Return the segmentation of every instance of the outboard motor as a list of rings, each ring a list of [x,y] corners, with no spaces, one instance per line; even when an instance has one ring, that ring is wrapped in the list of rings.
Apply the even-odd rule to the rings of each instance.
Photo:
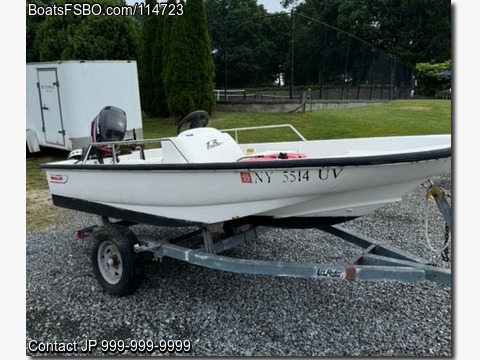
[[[91,132],[92,142],[122,141],[125,135],[127,123],[125,110],[112,106],[105,106],[91,123]],[[103,157],[106,156],[111,155],[115,148],[116,147],[110,148],[96,146],[95,151],[99,163],[103,163]]]
[[[125,110],[112,106],[105,106],[91,123],[91,134],[93,142],[122,141],[125,135],[127,123]]]
[[[105,106],[94,119],[91,124],[91,139],[93,143],[104,142],[119,141],[123,140],[126,132],[127,122],[125,111],[117,107],[111,106]],[[112,148],[96,146],[93,150],[97,157],[99,162],[103,163],[103,157],[112,154]],[[73,150],[69,154],[67,159],[82,159],[86,152],[86,148]]]

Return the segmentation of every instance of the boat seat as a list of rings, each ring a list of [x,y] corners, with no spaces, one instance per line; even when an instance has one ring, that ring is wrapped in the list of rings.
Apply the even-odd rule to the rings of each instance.
[[[162,140],[163,155],[164,163],[201,163],[224,162],[235,162],[245,155],[240,147],[230,135],[213,128],[194,128],[181,133],[176,137],[169,138]]]

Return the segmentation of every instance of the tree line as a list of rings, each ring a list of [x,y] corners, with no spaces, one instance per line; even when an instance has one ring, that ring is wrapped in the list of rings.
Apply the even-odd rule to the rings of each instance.
[[[54,6],[62,6],[70,1],[60,0],[27,0],[26,55],[26,62],[66,60],[137,60],[142,110],[149,114],[181,117],[197,109],[203,109],[210,113],[214,110],[215,103],[214,92],[214,68],[203,0],[190,0],[186,2],[168,1],[179,10],[166,15],[155,0],[146,0],[143,16],[119,16],[83,15],[70,12],[65,15],[28,15],[29,2],[50,9]],[[126,6],[125,0],[81,0],[76,3],[100,4],[104,7],[109,6]],[[150,6],[147,14],[146,5]]]
[[[296,12],[311,17],[356,36],[378,49],[391,55],[410,65],[422,62],[440,63],[451,59],[451,2],[446,0],[301,0],[282,0],[283,6],[294,6]]]
[[[28,15],[28,3],[35,3],[41,6],[62,5],[66,0],[27,0],[26,35],[26,62],[65,60],[137,60],[141,95],[142,109],[149,114],[181,116],[195,109],[213,111],[215,104],[213,89],[250,83],[255,86],[270,86],[274,83],[280,84],[279,75],[288,73],[296,59],[297,81],[315,81],[320,76],[312,70],[308,61],[301,63],[302,47],[320,53],[325,50],[319,46],[319,22],[329,27],[350,34],[377,49],[391,55],[412,66],[421,63],[451,63],[451,3],[444,0],[283,0],[285,14],[271,14],[255,0],[205,0],[165,1],[170,4],[180,4],[185,8],[181,16],[160,16],[154,13],[132,16],[81,16],[70,13],[64,16]],[[81,0],[76,2],[117,6],[126,4],[124,0]],[[294,10],[304,21],[299,25],[291,23],[290,10]],[[296,58],[292,57],[291,36],[294,29],[297,43]],[[152,10],[157,0],[145,0]]]

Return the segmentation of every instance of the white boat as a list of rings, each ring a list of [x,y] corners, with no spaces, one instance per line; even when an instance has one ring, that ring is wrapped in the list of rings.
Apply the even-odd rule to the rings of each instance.
[[[291,126],[286,125],[300,136],[300,141],[240,144],[228,133],[236,134],[244,129],[219,130],[207,127],[208,113],[196,111],[182,120],[177,129],[177,136],[143,141],[122,141],[126,128],[125,113],[120,109],[106,106],[92,122],[92,138],[96,141],[86,149],[72,153],[70,159],[44,165],[54,205],[100,215],[105,225],[88,227],[77,232],[78,238],[94,232],[91,260],[95,276],[104,290],[115,296],[126,296],[138,287],[137,272],[138,252],[151,252],[155,259],[169,257],[209,268],[240,273],[315,278],[334,278],[352,280],[393,280],[413,282],[430,280],[451,285],[450,270],[432,266],[426,261],[376,241],[359,236],[333,225],[361,216],[393,202],[430,178],[451,171],[451,135],[436,135],[308,141]],[[271,227],[319,228],[362,248],[362,255],[352,264],[330,264],[302,263],[234,258],[219,254],[258,237]],[[129,227],[133,222],[163,226],[200,226],[199,230],[171,239],[137,238]],[[441,212],[450,228],[449,204],[439,199],[442,191],[431,192],[445,209]],[[212,233],[218,229],[218,225],[223,225],[225,238],[213,240]],[[191,121],[191,129],[180,132],[181,124]],[[203,233],[203,245],[197,243],[196,236]]]
[[[344,222],[366,214],[395,201],[432,177],[446,173],[451,170],[451,135],[408,136],[306,141],[303,137],[298,141],[240,144],[229,134],[245,129],[218,130],[207,126],[187,130],[174,137],[137,141],[104,141],[93,144],[82,152],[81,159],[70,159],[41,165],[45,170],[53,203],[58,206],[138,223],[166,226],[205,225],[221,223],[264,225],[287,227],[318,227]],[[115,126],[102,131],[111,135],[99,139],[120,140],[122,129],[115,133]],[[133,149],[126,154],[118,154],[118,148]],[[113,149],[108,157],[97,149]]]

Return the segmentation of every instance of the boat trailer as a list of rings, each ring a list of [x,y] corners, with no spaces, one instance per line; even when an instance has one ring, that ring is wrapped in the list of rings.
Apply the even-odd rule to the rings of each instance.
[[[450,270],[434,266],[422,259],[374,240],[359,235],[339,226],[327,226],[319,229],[343,239],[364,249],[362,253],[352,265],[341,265],[241,259],[223,256],[219,253],[256,238],[268,231],[269,227],[254,227],[214,243],[212,239],[212,233],[209,229],[201,228],[205,244],[196,249],[187,248],[166,242],[139,239],[140,245],[135,245],[135,251],[140,252],[147,251],[152,252],[160,258],[166,256],[208,268],[238,273],[250,274],[314,278],[337,278],[351,281],[360,280],[371,280],[415,282],[428,280],[451,285]],[[193,236],[198,235],[198,230],[188,234]]]
[[[137,270],[139,254],[147,252],[153,254],[155,260],[161,260],[164,256],[207,268],[245,274],[316,278],[342,279],[350,281],[388,281],[411,282],[431,281],[451,286],[451,272],[449,268],[440,267],[418,257],[371,238],[360,235],[337,225],[317,228],[363,249],[357,259],[350,264],[328,264],[293,262],[257,260],[237,258],[221,255],[222,252],[253,240],[272,229],[264,226],[243,225],[229,230],[218,240],[218,230],[211,226],[203,226],[188,233],[169,240],[159,240],[147,238],[137,238],[128,227],[134,224],[121,221],[113,222],[102,216],[103,226],[96,225],[77,231],[77,238],[83,238],[91,232],[94,236],[94,244],[91,256],[94,273],[102,288],[113,296],[125,296],[135,291],[138,284]],[[451,226],[451,217],[450,206],[446,200],[444,192],[430,189],[428,195],[434,198],[445,220],[447,226]],[[203,241],[199,242],[199,235],[203,236]]]

